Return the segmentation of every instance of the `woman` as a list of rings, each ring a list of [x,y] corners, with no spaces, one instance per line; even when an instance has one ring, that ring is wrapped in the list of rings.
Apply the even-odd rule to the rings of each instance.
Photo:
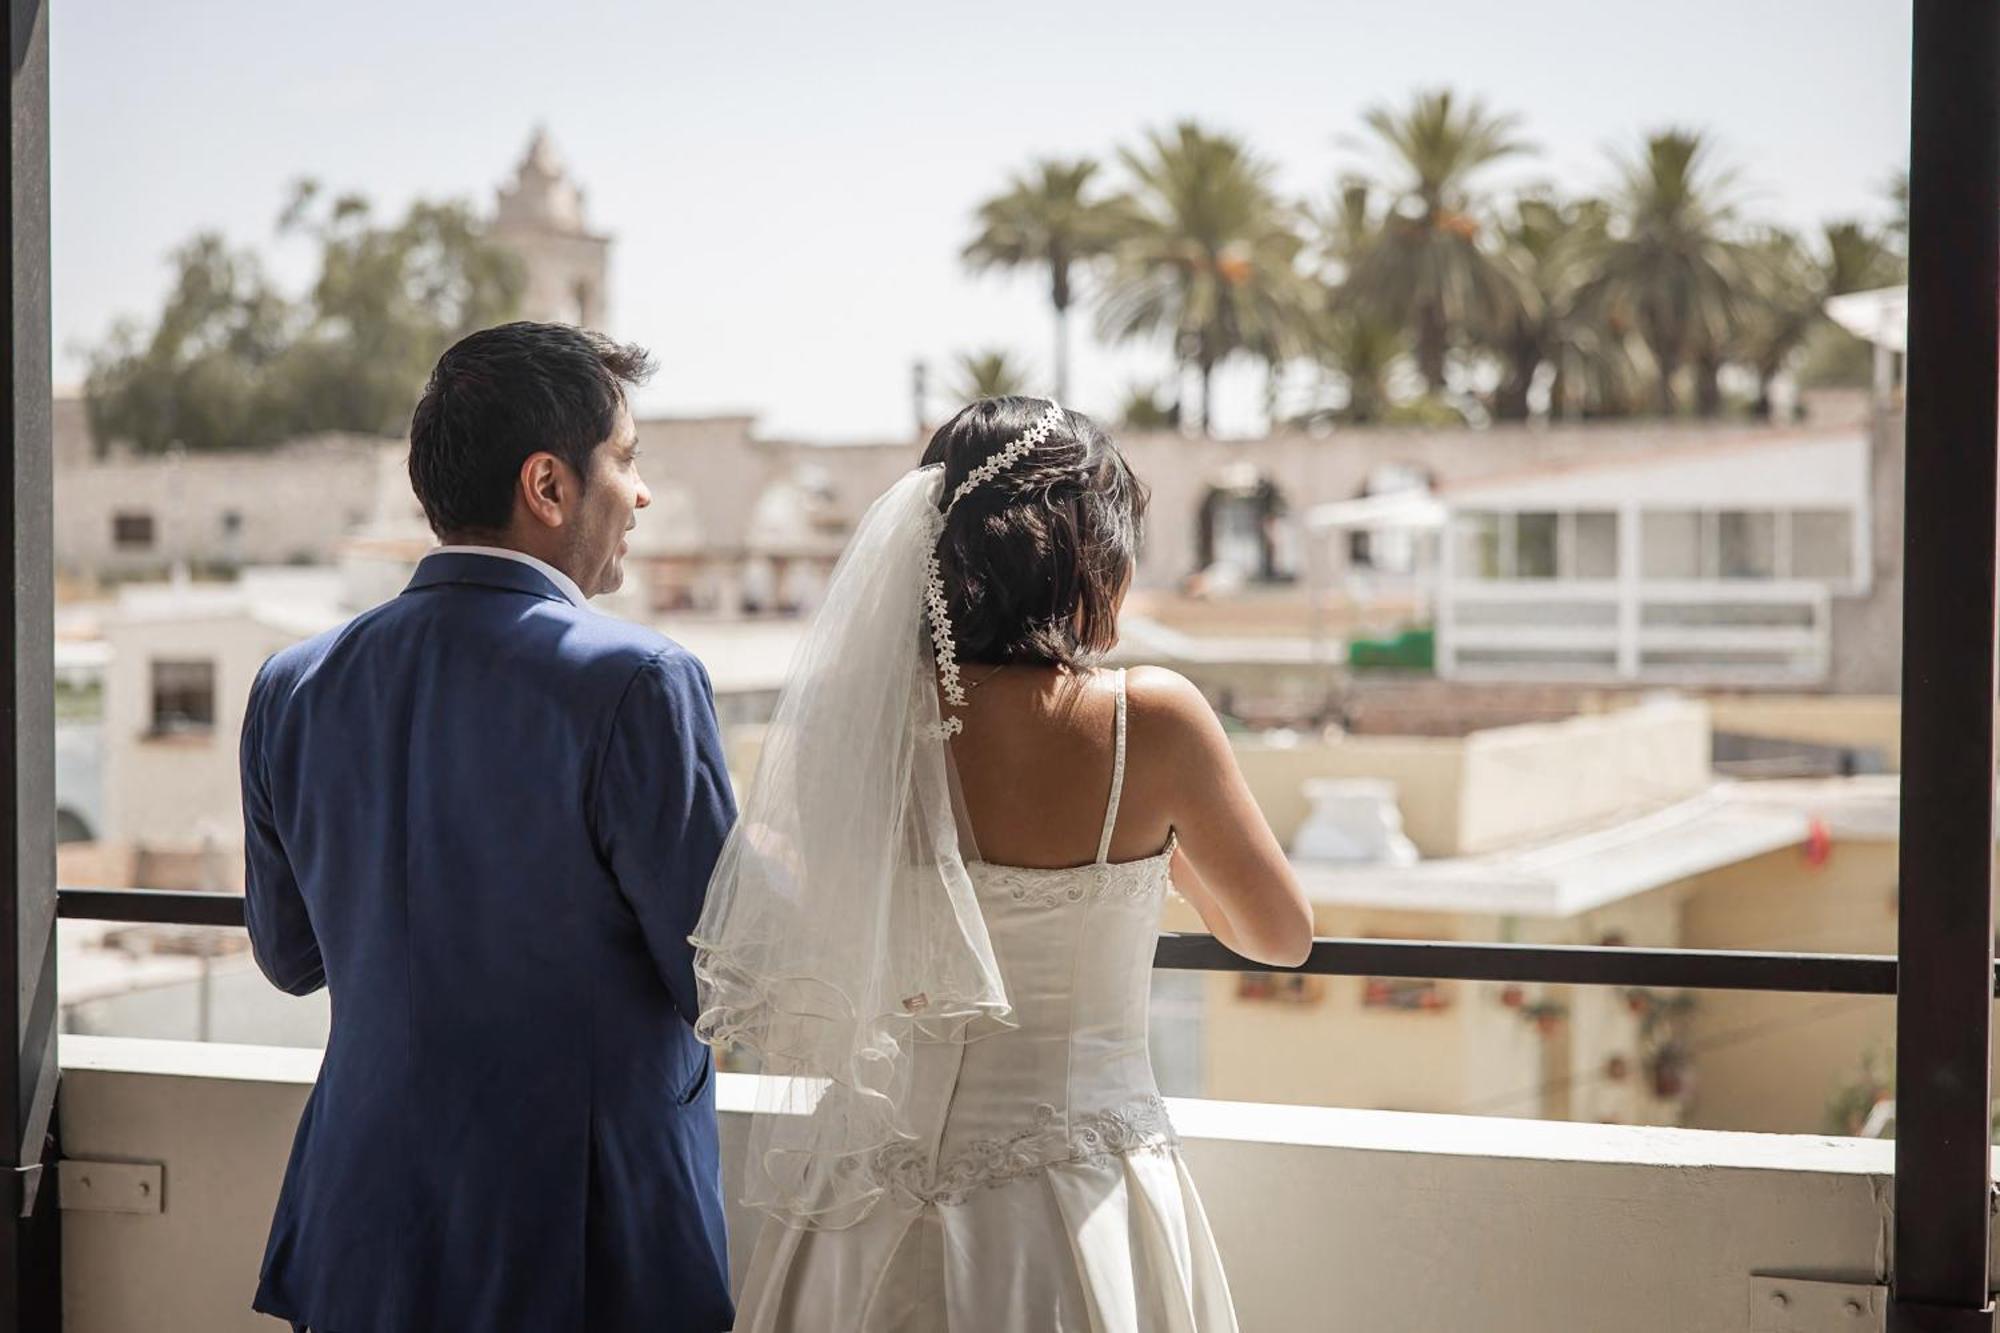
[[[976,402],[941,428],[916,469],[871,508],[842,562],[777,710],[742,822],[720,862],[697,935],[704,1037],[756,1050],[778,1094],[752,1130],[747,1201],[769,1213],[739,1301],[738,1330],[891,1333],[1235,1329],[1226,1280],[1152,1076],[1147,1049],[1148,982],[1163,896],[1178,889],[1226,945],[1254,961],[1295,966],[1310,950],[1311,913],[1201,694],[1169,670],[1103,671],[1134,565],[1146,495],[1113,444],[1091,420],[1039,399]]]

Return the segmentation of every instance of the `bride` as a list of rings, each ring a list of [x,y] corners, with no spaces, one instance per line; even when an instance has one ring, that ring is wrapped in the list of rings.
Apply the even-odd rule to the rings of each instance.
[[[771,1333],[1047,1333],[1234,1330],[1236,1323],[1218,1254],[1151,1072],[1147,1044],[1148,989],[1161,905],[1170,888],[1188,898],[1220,941],[1256,962],[1294,966],[1310,949],[1311,913],[1206,701],[1186,680],[1164,669],[1103,670],[1137,549],[1146,492],[1098,425],[1042,399],[1002,398],[973,403],[937,432],[922,461],[872,506],[842,559],[777,707],[741,822],[719,862],[696,934],[703,1039],[756,1052],[769,1090],[751,1129],[746,1202],[768,1214],[742,1288],[737,1329]]]

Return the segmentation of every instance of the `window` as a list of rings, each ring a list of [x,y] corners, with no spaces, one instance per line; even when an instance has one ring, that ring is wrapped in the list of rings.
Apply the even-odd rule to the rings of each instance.
[[[1525,579],[1552,579],[1556,577],[1558,566],[1558,515],[1553,512],[1520,513],[1515,516],[1516,530],[1514,577]]]
[[[1721,578],[1771,579],[1777,576],[1777,514],[1770,512],[1729,511],[1717,515],[1718,553],[1718,570]]]
[[[1585,511],[1574,514],[1574,541],[1571,576],[1578,579],[1613,579],[1618,575],[1618,515],[1609,511]]]
[[[1461,516],[1458,525],[1460,547],[1458,564],[1461,576],[1469,578],[1490,579],[1505,577],[1506,573],[1502,566],[1502,515],[1491,513],[1468,513]]]
[[[1795,577],[1826,577],[1802,572],[1796,557],[1800,540],[1796,515],[1790,524],[1781,524],[1778,512],[1765,510],[1652,510],[1642,514],[1641,561],[1644,578],[1656,580],[1775,580],[1785,569],[1780,560],[1781,546],[1794,557],[1788,572]],[[1822,525],[1809,525],[1807,540],[1838,552],[1846,548],[1827,536]],[[1824,548],[1807,562],[1829,562]],[[1787,525],[1793,529],[1788,544],[1782,532]]]
[[[1703,575],[1701,513],[1692,510],[1647,511],[1643,516],[1641,530],[1642,568],[1645,578],[1666,580],[1699,578]]]
[[[152,513],[141,511],[122,511],[113,515],[112,524],[113,545],[119,550],[140,550],[151,549],[155,543],[155,522]]]
[[[1801,511],[1791,514],[1790,555],[1790,572],[1792,577],[1805,579],[1848,580],[1854,577],[1852,540],[1853,536],[1853,516],[1847,511],[1829,510],[1825,511]]]
[[[1266,538],[1263,515],[1253,496],[1222,495],[1214,507],[1213,538],[1214,562],[1229,567],[1245,578],[1257,578],[1265,565]]]
[[[1610,511],[1474,512],[1459,513],[1455,523],[1458,577],[1469,579],[1553,580],[1558,578],[1604,580],[1618,576],[1618,515]]]
[[[152,663],[153,735],[180,734],[211,731],[215,724],[215,669],[212,661],[160,660]]]

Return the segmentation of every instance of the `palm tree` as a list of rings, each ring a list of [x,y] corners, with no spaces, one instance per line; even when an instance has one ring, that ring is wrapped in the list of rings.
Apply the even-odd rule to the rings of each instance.
[[[1142,151],[1121,150],[1120,157],[1137,185],[1125,236],[1117,248],[1100,315],[1103,333],[1117,339],[1167,335],[1179,363],[1197,370],[1201,383],[1199,429],[1210,433],[1213,370],[1233,355],[1252,350],[1272,361],[1303,349],[1311,286],[1297,268],[1302,243],[1272,186],[1273,168],[1238,139],[1184,121],[1168,132],[1150,131]]]
[[[957,359],[959,374],[955,387],[958,398],[968,403],[988,398],[1020,395],[1027,392],[1025,371],[1008,352],[997,348],[977,352],[960,354]]]
[[[1651,356],[1626,319],[1615,312],[1604,318],[1581,318],[1572,328],[1574,344],[1564,350],[1551,386],[1551,413],[1559,419],[1617,419],[1643,415],[1652,396],[1655,371]]]
[[[1830,366],[1839,366],[1834,378],[1865,379],[1872,356],[1861,342],[1831,323],[1824,314],[1824,302],[1833,296],[1892,285],[1903,280],[1905,263],[1883,234],[1856,220],[1837,220],[1824,224],[1819,254],[1813,254],[1789,232],[1768,231],[1747,249],[1750,264],[1750,301],[1741,332],[1743,359],[1754,368],[1759,378],[1758,415],[1771,415],[1771,386],[1778,374],[1797,359],[1801,348],[1812,347],[1819,365],[1805,377],[1825,381]]]
[[[1656,370],[1657,410],[1670,416],[1677,408],[1675,379],[1690,364],[1698,370],[1698,409],[1707,416],[1720,410],[1715,379],[1739,313],[1738,287],[1745,281],[1742,252],[1729,235],[1734,222],[1735,173],[1715,167],[1712,143],[1700,132],[1672,130],[1649,136],[1642,154],[1621,164],[1622,181],[1613,201],[1613,224],[1597,258],[1598,273],[1585,295],[1600,318],[1628,320],[1650,351]]]
[[[1895,285],[1906,281],[1907,262],[1892,240],[1895,234],[1893,222],[1886,235],[1857,220],[1828,221],[1823,228],[1824,251],[1820,261],[1825,294],[1831,296]]]
[[[1559,416],[1563,409],[1562,376],[1581,358],[1590,355],[1601,331],[1588,328],[1576,305],[1589,275],[1589,261],[1604,232],[1605,208],[1594,200],[1564,202],[1542,193],[1521,197],[1496,225],[1497,258],[1508,283],[1507,304],[1485,338],[1502,361],[1502,378],[1495,391],[1492,412],[1497,421],[1525,421],[1529,415],[1529,396],[1536,377],[1544,365],[1552,366],[1558,383],[1551,394],[1551,411]]]
[[[1338,408],[1308,413],[1302,420],[1305,425],[1328,420],[1360,425],[1382,423],[1392,407],[1388,376],[1407,351],[1402,321],[1380,307],[1353,283],[1353,274],[1365,256],[1380,242],[1382,222],[1371,185],[1360,177],[1346,177],[1328,207],[1309,213],[1314,226],[1317,248],[1326,265],[1324,301],[1314,328],[1314,352],[1345,390],[1345,402]]]
[[[1125,209],[1117,198],[1091,197],[1089,187],[1099,168],[1094,161],[1046,159],[1036,162],[1027,173],[1013,175],[1004,191],[984,201],[977,210],[978,234],[963,248],[962,260],[977,273],[996,268],[1046,267],[1055,317],[1055,389],[1058,399],[1067,400],[1069,381],[1068,312],[1073,301],[1072,266],[1107,255],[1121,232]]]
[[[1354,284],[1382,308],[1396,312],[1414,332],[1418,368],[1432,393],[1444,390],[1448,352],[1475,324],[1492,322],[1506,305],[1507,283],[1497,264],[1480,245],[1481,198],[1474,179],[1496,161],[1527,151],[1530,145],[1516,136],[1517,116],[1492,113],[1479,99],[1461,100],[1449,89],[1420,93],[1405,111],[1379,106],[1366,113],[1365,122],[1391,154],[1400,179],[1389,182],[1397,197],[1379,241],[1355,268]]]
[[[1318,414],[1327,419],[1355,425],[1379,424],[1387,420],[1394,406],[1388,380],[1393,370],[1408,353],[1407,342],[1401,326],[1364,309],[1332,307],[1328,312],[1319,331],[1318,346],[1322,361],[1335,372],[1345,392],[1345,403],[1332,412]]]
[[[1118,415],[1122,429],[1135,432],[1153,432],[1177,430],[1180,423],[1179,406],[1164,394],[1161,386],[1154,384],[1134,384],[1127,387]]]
[[[1766,421],[1773,416],[1773,384],[1823,316],[1822,303],[1827,294],[1823,272],[1796,235],[1783,228],[1767,228],[1745,245],[1743,252],[1745,285],[1733,347],[1740,360],[1754,371],[1759,386],[1753,413]]]

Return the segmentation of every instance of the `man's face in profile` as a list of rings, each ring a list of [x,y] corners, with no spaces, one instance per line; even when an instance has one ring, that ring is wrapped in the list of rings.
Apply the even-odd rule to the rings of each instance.
[[[639,474],[636,427],[627,405],[621,401],[616,411],[611,435],[590,454],[590,473],[580,501],[572,565],[580,588],[590,597],[616,592],[622,585],[624,577],[623,561],[627,551],[626,538],[635,521],[636,511],[651,504],[651,494]]]

